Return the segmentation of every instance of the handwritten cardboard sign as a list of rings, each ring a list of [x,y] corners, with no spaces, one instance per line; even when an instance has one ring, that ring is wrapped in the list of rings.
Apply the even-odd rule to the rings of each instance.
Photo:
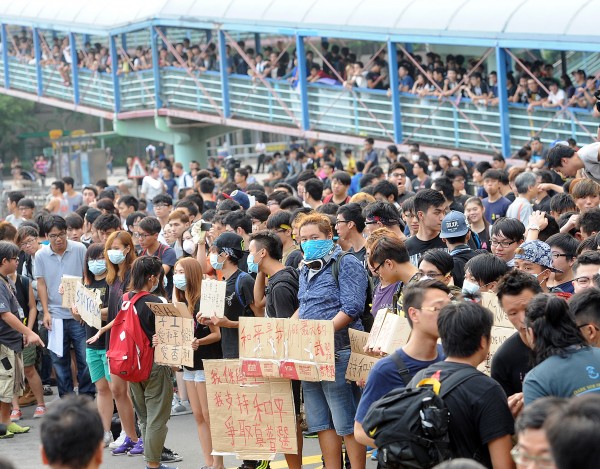
[[[366,380],[371,369],[379,359],[379,358],[368,355],[364,352],[364,349],[369,337],[369,333],[352,329],[349,330],[351,353],[345,377],[348,381],[357,381]]]
[[[411,329],[406,318],[402,315],[395,314],[391,309],[382,309],[378,311],[367,342],[367,347],[371,349],[379,349],[386,354],[390,354],[407,343],[411,332]]]
[[[495,293],[491,292],[486,292],[481,295],[481,304],[490,310],[494,315],[494,325],[492,329],[490,351],[484,362],[479,365],[478,369],[487,375],[491,375],[491,364],[493,357],[501,345],[511,336],[515,333],[515,329],[501,306]]]
[[[225,300],[226,292],[226,281],[221,281],[209,279],[202,280],[202,288],[200,306],[200,313],[202,317],[209,318],[213,316],[220,318],[224,317]]]
[[[332,321],[318,320],[301,320],[272,318],[240,317],[239,321],[239,347],[242,370],[247,376],[258,377],[277,377],[308,381],[335,381],[335,364],[334,333]]]
[[[87,288],[79,282],[76,286],[76,291],[74,303],[83,321],[91,327],[98,329],[102,328],[101,310],[100,305],[101,303],[93,290]]]
[[[181,303],[146,303],[155,315],[155,328],[159,343],[155,348],[154,358],[156,363],[172,366],[194,366],[194,352],[191,346],[194,336],[194,321],[185,304]]]
[[[213,446],[213,454],[235,454],[238,459],[271,460],[276,453],[297,454],[298,450],[296,436],[296,417],[290,381],[281,379],[248,377],[242,372],[239,360],[204,360]]]
[[[64,275],[61,281],[64,292],[62,298],[62,306],[65,307],[70,308],[74,305],[76,301],[77,289],[77,285],[80,285],[82,282],[82,277],[72,276],[68,275]]]

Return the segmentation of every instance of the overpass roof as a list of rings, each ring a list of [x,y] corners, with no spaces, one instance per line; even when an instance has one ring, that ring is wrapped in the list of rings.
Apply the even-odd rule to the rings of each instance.
[[[226,28],[254,27],[257,32],[266,31],[289,33],[299,29],[308,35],[334,36],[336,32],[413,37],[420,41],[429,37],[433,42],[450,43],[451,39],[504,40],[526,40],[559,43],[563,41],[597,44],[600,37],[600,29],[596,23],[600,17],[600,0],[571,0],[566,4],[544,0],[264,0],[91,0],[83,2],[75,0],[28,0],[17,2],[0,2],[0,18],[6,23],[78,32],[111,33],[130,31],[166,20],[167,25],[204,28],[219,23]]]

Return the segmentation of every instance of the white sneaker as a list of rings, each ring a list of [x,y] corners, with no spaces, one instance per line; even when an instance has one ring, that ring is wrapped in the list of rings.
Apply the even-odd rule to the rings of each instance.
[[[124,443],[126,436],[126,435],[125,431],[121,431],[121,432],[118,438],[109,444],[109,448],[114,449],[119,447]]]
[[[105,448],[109,446],[110,444],[114,442],[114,440],[113,435],[111,431],[106,431],[105,430],[103,439],[104,445]]]
[[[177,405],[172,406],[171,412],[171,416],[174,416],[190,414],[192,413],[191,407],[189,401],[183,401],[178,402]]]

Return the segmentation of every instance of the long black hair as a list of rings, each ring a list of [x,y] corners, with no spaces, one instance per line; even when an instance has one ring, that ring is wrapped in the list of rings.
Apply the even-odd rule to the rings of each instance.
[[[131,281],[129,287],[129,291],[143,291],[151,276],[156,276],[159,282],[158,287],[153,293],[164,296],[163,279],[164,273],[161,261],[156,256],[140,256],[133,262],[131,272]]]
[[[567,347],[574,346],[587,346],[586,342],[581,332],[577,327],[568,305],[564,299],[551,294],[540,293],[533,298],[526,307],[525,326],[532,329],[534,336],[533,350],[535,363],[538,364],[550,357],[556,355],[564,358],[568,355]]]

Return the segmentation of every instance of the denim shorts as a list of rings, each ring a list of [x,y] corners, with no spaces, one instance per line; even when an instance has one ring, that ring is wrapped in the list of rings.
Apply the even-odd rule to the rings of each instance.
[[[184,368],[183,375],[184,382],[185,381],[195,382],[197,383],[202,382],[206,382],[204,370],[188,370]]]
[[[309,432],[316,432],[333,429],[341,436],[352,434],[354,430],[354,419],[360,397],[360,391],[354,382],[346,382],[345,375],[350,355],[350,349],[346,349],[337,352],[338,357],[335,362],[335,371],[336,381],[311,382],[303,381],[302,385],[305,413]]]

